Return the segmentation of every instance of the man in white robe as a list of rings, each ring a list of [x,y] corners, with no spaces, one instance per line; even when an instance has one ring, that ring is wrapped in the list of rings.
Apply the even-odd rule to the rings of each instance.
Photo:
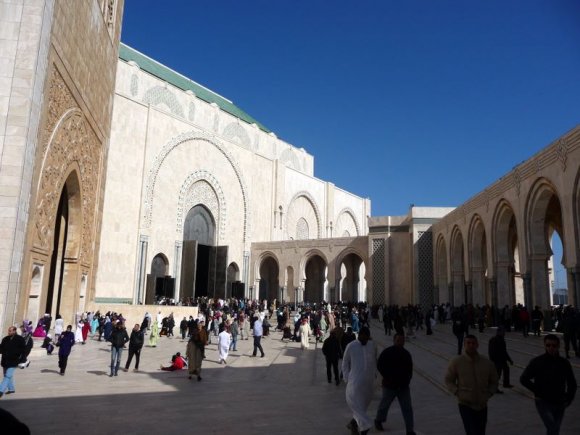
[[[227,356],[228,358],[229,349],[231,342],[231,337],[224,324],[222,322],[222,332],[218,336],[218,348],[220,361],[218,362],[221,364],[226,364]]]
[[[302,319],[302,323],[299,328],[300,337],[301,343],[301,349],[309,349],[309,337],[311,333],[311,329],[309,324],[308,321],[308,317],[307,319],[306,317]]]
[[[367,413],[367,409],[372,399],[374,390],[374,383],[376,375],[377,351],[374,342],[370,340],[370,330],[366,327],[362,327],[359,333],[358,339],[349,343],[345,350],[342,365],[342,370],[344,379],[347,383],[346,394],[346,401],[353,414],[353,419],[347,426],[353,434],[357,434],[366,435],[373,426],[374,422],[373,418],[369,417]]]

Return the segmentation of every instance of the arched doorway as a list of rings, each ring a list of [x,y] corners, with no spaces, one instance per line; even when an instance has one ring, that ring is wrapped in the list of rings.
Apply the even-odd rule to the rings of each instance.
[[[527,207],[527,238],[529,242],[529,254],[531,288],[529,290],[528,306],[537,305],[543,308],[551,306],[550,277],[551,272],[549,266],[553,253],[551,244],[555,231],[558,235],[563,247],[563,252],[565,253],[566,239],[563,231],[562,210],[559,198],[553,186],[546,180],[540,180],[531,191]],[[565,264],[565,254],[561,263]]]
[[[470,247],[469,251],[470,259],[470,267],[472,303],[478,305],[483,305],[487,303],[491,303],[491,299],[489,293],[489,286],[487,276],[487,269],[488,265],[487,254],[487,241],[486,234],[483,222],[478,215],[473,219],[470,231]]]
[[[227,271],[226,286],[226,297],[235,297],[240,298],[244,296],[243,291],[243,285],[240,293],[240,285],[241,283],[239,279],[239,269],[238,265],[234,262],[233,262],[228,265]]]
[[[458,306],[468,302],[471,296],[467,294],[467,289],[465,285],[464,264],[464,245],[462,232],[456,227],[451,236],[451,246],[450,257],[452,280],[453,288],[452,286],[453,295],[451,295],[453,305]]]
[[[173,278],[169,275],[169,262],[167,258],[163,253],[158,253],[153,259],[151,263],[151,269],[150,274],[147,275],[147,281],[146,304],[152,304],[163,298],[172,299],[174,296],[174,287],[175,283]]]
[[[437,273],[437,280],[439,303],[452,302],[452,299],[449,291],[449,287],[447,265],[447,250],[445,241],[443,237],[444,236],[440,236],[437,246],[437,263],[436,267]]]
[[[216,222],[210,210],[200,203],[190,209],[184,221],[183,234],[183,245],[180,294],[182,298],[206,297],[225,298],[227,278],[227,256],[228,250],[227,246],[216,246]]]
[[[318,304],[325,299],[326,277],[327,271],[327,267],[326,263],[322,257],[318,255],[314,255],[308,259],[305,268],[305,273],[306,281],[305,279],[304,301],[313,304]]]
[[[340,292],[340,299],[344,301],[357,302],[366,300],[366,285],[364,277],[365,271],[365,266],[361,257],[354,253],[350,253],[345,256],[340,265],[340,270],[338,275]]]
[[[260,265],[259,271],[260,275],[259,287],[257,297],[259,301],[267,300],[269,303],[278,297],[279,283],[279,267],[277,262],[273,257],[269,256],[264,258]]]
[[[82,225],[80,184],[76,171],[72,171],[68,177],[61,191],[54,223],[54,235],[49,267],[48,286],[44,303],[45,313],[49,313],[54,319],[59,313],[67,324],[74,322],[76,311],[79,305],[79,286],[80,282],[79,269],[79,257],[81,242],[81,231]]]
[[[492,295],[492,299],[496,299],[498,308],[502,308],[506,305],[513,306],[518,301],[523,302],[523,284],[520,266],[520,256],[518,238],[518,233],[515,216],[512,207],[506,202],[501,202],[498,208],[494,222],[495,230],[495,238],[496,284],[497,288],[496,295]]]

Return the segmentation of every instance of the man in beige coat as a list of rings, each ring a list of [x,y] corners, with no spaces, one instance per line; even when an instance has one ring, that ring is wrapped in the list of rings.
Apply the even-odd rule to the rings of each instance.
[[[487,421],[487,403],[490,397],[497,391],[498,383],[498,375],[494,364],[488,359],[477,352],[478,346],[478,339],[473,335],[466,335],[464,342],[464,351],[462,355],[454,357],[449,364],[445,378],[445,382],[449,391],[457,397],[460,415],[467,435],[484,435]]]

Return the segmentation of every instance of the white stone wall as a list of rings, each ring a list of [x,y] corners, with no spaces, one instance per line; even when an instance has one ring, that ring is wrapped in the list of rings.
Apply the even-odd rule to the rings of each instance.
[[[243,276],[244,253],[253,242],[267,242],[281,236],[274,227],[274,211],[281,204],[287,211],[293,198],[304,192],[315,203],[320,220],[311,226],[320,225],[320,237],[326,237],[326,183],[311,176],[313,168],[312,156],[262,131],[199,99],[190,93],[178,89],[143,71],[135,65],[119,61],[107,174],[96,298],[134,299],[139,266],[139,245],[142,238],[148,239],[144,273],[149,273],[154,255],[163,253],[169,261],[168,274],[181,270],[175,246],[183,239],[183,221],[195,201],[187,199],[192,195],[207,202],[216,222],[216,245],[228,245],[228,263],[236,262]],[[362,219],[367,201],[339,190],[337,206],[352,209],[366,235],[366,222]],[[278,179],[284,182],[276,187],[276,167],[284,173]]]
[[[29,201],[36,148],[44,79],[46,70],[54,1],[27,2],[14,0],[0,0],[0,325],[13,322],[19,297],[20,283],[22,276],[21,267],[24,249],[24,242],[29,210]]]

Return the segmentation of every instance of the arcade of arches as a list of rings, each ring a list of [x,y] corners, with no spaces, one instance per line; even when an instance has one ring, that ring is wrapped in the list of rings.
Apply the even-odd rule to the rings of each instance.
[[[433,225],[434,245],[434,267],[435,299],[441,302],[507,305],[520,303],[530,307],[537,305],[546,308],[554,303],[552,295],[558,286],[568,289],[568,303],[579,304],[580,295],[580,130],[576,128],[512,171]]]

